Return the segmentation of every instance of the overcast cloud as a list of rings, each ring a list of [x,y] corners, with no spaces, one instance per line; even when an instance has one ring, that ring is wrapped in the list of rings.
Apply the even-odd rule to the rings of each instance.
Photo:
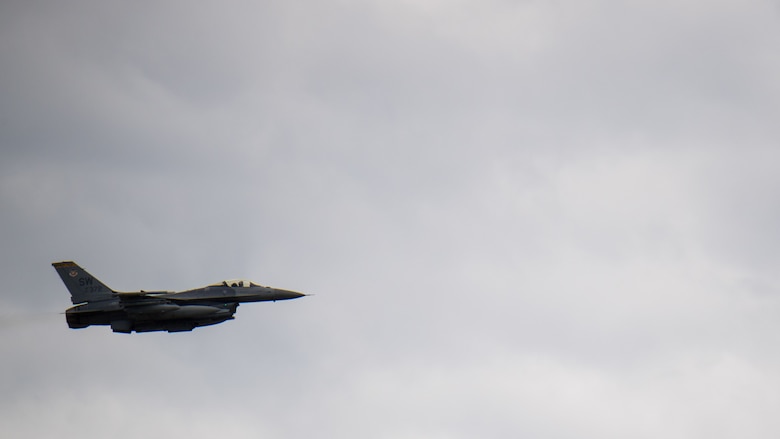
[[[465,439],[470,438],[776,438],[780,432],[780,279],[776,273],[780,258],[780,5],[775,1],[469,1],[407,0],[391,2],[341,0],[329,2],[88,2],[6,1],[0,4],[0,264],[0,424],[3,437],[113,438],[158,437]],[[236,276],[316,295],[295,301],[241,305],[234,321],[185,333],[114,334],[105,326],[70,331],[61,312],[71,303],[50,262],[73,259],[116,290],[187,289]]]

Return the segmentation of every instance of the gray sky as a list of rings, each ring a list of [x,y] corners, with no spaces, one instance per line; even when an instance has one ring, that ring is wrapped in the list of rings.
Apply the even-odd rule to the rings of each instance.
[[[19,438],[165,437],[450,439],[483,438],[776,438],[780,432],[780,280],[775,272],[780,260],[780,148],[780,5],[775,1],[380,1],[330,2],[1,2],[0,12],[0,274],[6,283],[0,295],[0,422],[5,436]],[[49,263],[72,258],[116,290],[186,289],[236,276],[316,295],[295,301],[241,306],[235,321],[182,334],[113,334],[106,326],[70,331],[62,315],[70,297]]]

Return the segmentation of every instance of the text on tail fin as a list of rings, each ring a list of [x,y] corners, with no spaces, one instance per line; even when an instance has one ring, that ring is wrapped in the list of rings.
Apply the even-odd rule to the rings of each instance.
[[[61,278],[71,295],[71,299],[73,304],[96,301],[107,300],[114,298],[114,291],[89,273],[73,261],[56,262],[52,264]]]

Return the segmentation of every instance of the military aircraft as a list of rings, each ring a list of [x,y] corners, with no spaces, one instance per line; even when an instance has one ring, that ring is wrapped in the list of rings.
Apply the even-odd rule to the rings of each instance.
[[[199,288],[179,292],[159,291],[118,292],[110,288],[72,261],[63,261],[52,264],[70,292],[72,302],[75,306],[66,310],[66,319],[70,328],[83,328],[93,325],[110,325],[113,331],[121,333],[161,331],[176,332],[190,331],[196,327],[218,324],[233,319],[239,303],[295,299],[306,295],[298,292],[268,287],[245,280],[229,280]]]

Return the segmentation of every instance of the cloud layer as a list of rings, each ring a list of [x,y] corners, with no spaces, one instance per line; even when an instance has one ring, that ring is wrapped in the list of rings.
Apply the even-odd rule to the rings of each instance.
[[[646,437],[692,438],[776,437],[778,400],[778,255],[778,119],[780,115],[778,6],[771,2],[571,2],[441,1],[345,2],[251,2],[128,4],[121,2],[5,2],[0,8],[0,215],[4,287],[0,320],[0,425],[12,437],[188,436],[361,438]],[[185,334],[113,334],[106,327],[69,331],[60,313],[69,305],[66,291],[49,263],[73,258],[116,290],[185,289],[235,276],[315,294],[297,301],[240,306],[236,320]]]

